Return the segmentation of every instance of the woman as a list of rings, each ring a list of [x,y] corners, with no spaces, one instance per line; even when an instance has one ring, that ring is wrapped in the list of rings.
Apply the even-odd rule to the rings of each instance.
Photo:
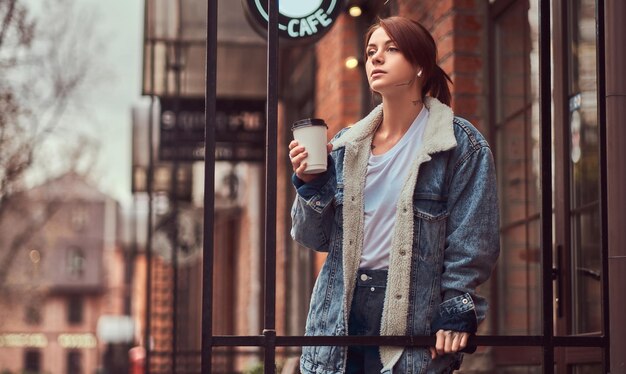
[[[462,356],[459,352],[485,316],[488,303],[476,293],[476,287],[488,279],[499,253],[498,212],[494,163],[488,144],[480,133],[467,121],[454,116],[450,108],[449,76],[436,64],[436,45],[428,31],[418,23],[402,17],[380,19],[365,36],[366,72],[371,90],[382,97],[382,104],[353,126],[339,132],[329,145],[329,168],[324,174],[305,175],[307,151],[294,140],[289,145],[297,194],[292,211],[292,236],[302,245],[328,254],[313,291],[305,335],[335,336],[346,335],[436,335],[436,346],[429,349],[406,347],[304,347],[300,367],[303,373],[448,373],[459,367]]]

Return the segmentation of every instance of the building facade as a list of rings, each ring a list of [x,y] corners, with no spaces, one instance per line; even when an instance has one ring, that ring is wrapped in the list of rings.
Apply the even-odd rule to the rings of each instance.
[[[530,343],[519,347],[486,344],[465,359],[460,373],[540,373],[553,365],[544,361],[553,359],[557,373],[600,373],[610,365],[612,372],[624,372],[624,324],[619,316],[626,311],[618,285],[623,282],[624,236],[618,228],[623,215],[624,156],[618,141],[626,136],[618,125],[625,83],[623,66],[616,63],[625,53],[619,46],[619,25],[614,20],[626,15],[622,1],[554,0],[547,9],[540,0],[419,0],[363,1],[349,0],[329,33],[311,45],[282,44],[279,52],[277,161],[276,222],[276,332],[277,336],[303,335],[311,288],[325,257],[298,246],[289,236],[291,202],[294,196],[287,156],[291,122],[307,117],[323,118],[329,126],[329,137],[366,115],[375,104],[363,72],[363,35],[377,17],[400,15],[416,19],[430,30],[438,45],[439,64],[452,77],[452,107],[455,114],[471,121],[489,140],[497,165],[501,212],[501,257],[492,278],[480,291],[491,303],[489,318],[480,326],[479,334],[500,337],[515,337]],[[186,346],[199,364],[202,305],[198,283],[208,276],[213,278],[212,335],[258,336],[263,333],[264,273],[264,171],[261,164],[244,161],[231,164],[241,188],[236,204],[229,203],[225,193],[215,195],[213,270],[202,275],[201,258],[178,268],[189,276],[174,285],[196,286],[192,299],[197,319],[189,318],[180,334],[195,337]],[[265,81],[257,63],[265,70],[264,42],[244,32],[242,12],[221,1],[217,8],[230,14],[218,17],[217,99],[229,97],[263,98]],[[259,367],[262,357],[259,347],[215,347],[212,372],[243,372]],[[166,65],[164,57],[144,69],[144,94],[167,97],[176,79],[173,70],[155,70]],[[277,348],[277,364],[285,372],[295,372],[299,347]],[[206,87],[199,83],[205,62],[183,76],[182,84],[202,96]],[[183,4],[180,14],[206,14],[206,4]],[[231,167],[216,163],[216,191]],[[550,356],[541,347],[562,340]],[[147,56],[160,50],[149,39]],[[550,66],[541,65],[548,50]],[[246,56],[248,64],[240,64],[239,54]],[[171,370],[171,357],[163,370]],[[194,24],[206,28],[206,20]],[[550,124],[548,137],[543,125]],[[175,358],[171,345],[167,354]],[[354,6],[361,11],[348,12]]]
[[[63,373],[82,374],[93,373],[102,368],[105,362],[108,346],[98,333],[98,323],[102,315],[124,315],[128,291],[124,282],[125,255],[120,245],[119,230],[119,206],[114,200],[91,186],[78,174],[69,173],[12,198],[0,223],[3,278],[0,302],[0,371],[4,373]]]

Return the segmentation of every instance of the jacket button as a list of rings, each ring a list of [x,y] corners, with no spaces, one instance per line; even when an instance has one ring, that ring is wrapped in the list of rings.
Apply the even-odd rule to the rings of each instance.
[[[467,304],[468,303],[468,299],[464,298],[462,301],[463,304]]]
[[[320,206],[321,204],[321,202],[320,201],[316,201],[315,204],[316,206]]]
[[[375,290],[374,286],[373,288],[372,286],[370,290],[372,291],[370,292],[372,292],[376,291]]]
[[[360,278],[362,281],[366,281],[368,280],[368,276],[365,274],[361,274]]]

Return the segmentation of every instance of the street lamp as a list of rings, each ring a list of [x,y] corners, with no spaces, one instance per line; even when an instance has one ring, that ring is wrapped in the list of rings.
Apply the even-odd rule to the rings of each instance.
[[[349,7],[348,12],[352,17],[358,17],[362,15],[362,9],[361,7],[357,5],[354,5]]]

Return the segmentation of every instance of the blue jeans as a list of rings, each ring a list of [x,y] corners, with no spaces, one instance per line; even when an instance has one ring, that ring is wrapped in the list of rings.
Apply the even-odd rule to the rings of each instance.
[[[356,286],[353,297],[349,319],[349,335],[354,336],[380,336],[381,320],[384,302],[387,277],[387,270],[359,270],[357,274]],[[349,346],[348,351],[346,370],[346,374],[358,374],[380,373],[382,366],[378,346]]]

